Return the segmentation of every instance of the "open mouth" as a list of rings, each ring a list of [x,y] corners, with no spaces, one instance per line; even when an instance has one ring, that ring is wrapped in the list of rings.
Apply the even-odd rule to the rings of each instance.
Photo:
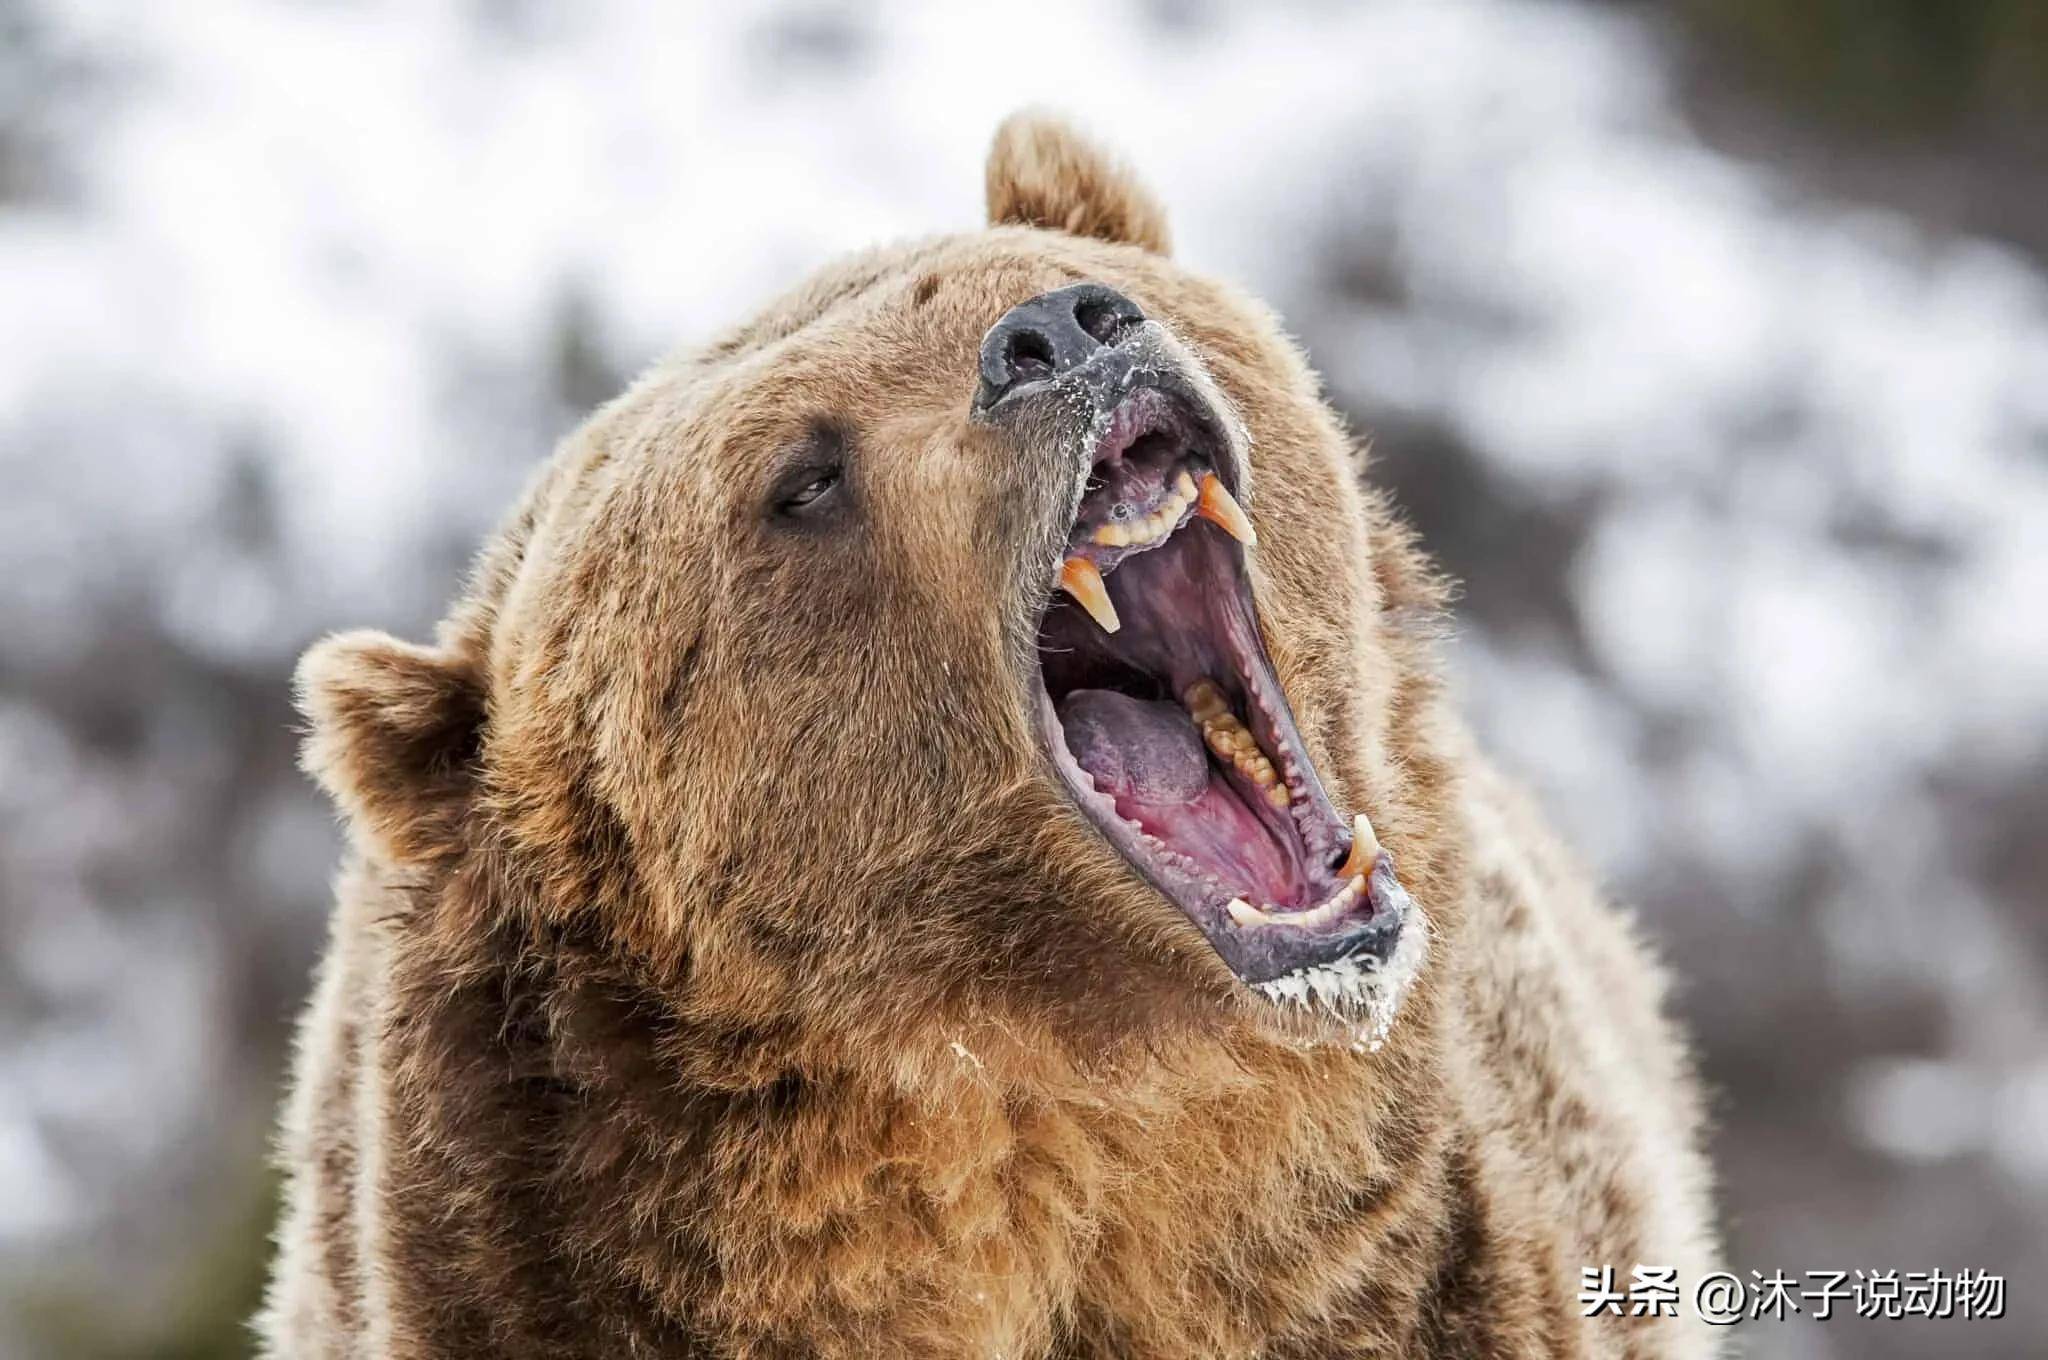
[[[1102,423],[1086,488],[1068,537],[1059,585],[1040,621],[1038,717],[1053,764],[1080,809],[1143,877],[1190,917],[1236,976],[1276,999],[1318,998],[1332,1006],[1361,996],[1398,941],[1408,902],[1364,815],[1347,820],[1333,807],[1302,742],[1261,640],[1244,559],[1254,533],[1236,498],[1241,484],[1214,416],[1181,394],[1143,385],[1125,394]]]

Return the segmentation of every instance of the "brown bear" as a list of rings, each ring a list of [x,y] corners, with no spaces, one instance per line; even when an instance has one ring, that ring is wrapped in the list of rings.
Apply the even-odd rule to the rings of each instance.
[[[1000,129],[987,169],[988,229],[866,252],[827,269],[716,342],[655,367],[566,441],[492,541],[432,646],[352,632],[315,645],[299,669],[308,768],[342,808],[351,837],[327,957],[302,1028],[282,1143],[288,1198],[260,1334],[276,1356],[1705,1356],[1718,1334],[1693,1315],[1619,1317],[1582,1299],[1582,1270],[1673,1268],[1682,1287],[1715,1262],[1696,1082],[1662,1006],[1659,967],[1446,708],[1433,661],[1446,593],[1268,311],[1171,261],[1162,211],[1116,164],[1049,118],[1019,116]]]

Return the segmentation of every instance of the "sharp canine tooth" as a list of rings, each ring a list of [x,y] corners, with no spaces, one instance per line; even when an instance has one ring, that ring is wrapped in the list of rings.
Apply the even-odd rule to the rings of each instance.
[[[1248,518],[1215,473],[1211,473],[1204,476],[1201,484],[1199,513],[1246,546],[1256,544],[1255,532]]]
[[[1271,924],[1271,918],[1264,912],[1252,906],[1242,898],[1233,898],[1227,905],[1228,912],[1234,921],[1243,926]]]
[[[1115,633],[1120,628],[1120,623],[1099,570],[1090,559],[1076,556],[1066,558],[1061,569],[1060,587],[1074,597],[1106,633]]]
[[[1381,849],[1367,815],[1361,813],[1354,816],[1354,839],[1351,849],[1339,871],[1340,875],[1347,878],[1369,874]]]

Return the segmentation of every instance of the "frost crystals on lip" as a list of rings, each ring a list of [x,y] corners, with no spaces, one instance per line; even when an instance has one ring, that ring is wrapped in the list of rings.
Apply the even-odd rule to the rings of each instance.
[[[1428,956],[1430,929],[1425,913],[1410,905],[1399,942],[1384,962],[1373,954],[1356,955],[1313,966],[1253,985],[1272,1002],[1307,1009],[1317,1002],[1332,1015],[1343,1016],[1364,1009],[1367,1023],[1357,1031],[1355,1051],[1378,1051],[1391,1030],[1392,1024]]]

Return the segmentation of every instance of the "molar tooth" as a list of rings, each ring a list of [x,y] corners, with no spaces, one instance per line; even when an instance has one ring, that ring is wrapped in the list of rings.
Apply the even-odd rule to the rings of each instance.
[[[1059,585],[1081,605],[1106,633],[1118,632],[1120,623],[1100,571],[1092,561],[1083,557],[1075,556],[1064,559]]]
[[[1095,530],[1091,537],[1096,544],[1106,546],[1127,546],[1129,542],[1128,531],[1122,526],[1115,523],[1106,523]]]
[[[1270,804],[1278,810],[1284,810],[1288,808],[1290,801],[1289,794],[1285,788],[1277,785],[1267,790],[1267,798]]]
[[[1380,851],[1379,843],[1369,820],[1364,813],[1354,815],[1354,837],[1351,849],[1338,873],[1348,878],[1370,873]]]
[[[1199,492],[1191,472],[1184,468],[1180,472],[1175,484],[1177,493],[1183,506],[1194,499]]]
[[[1196,720],[1204,723],[1212,721],[1228,712],[1220,690],[1213,681],[1202,679],[1189,686],[1182,699]]]
[[[1255,532],[1248,518],[1216,474],[1210,473],[1204,477],[1201,484],[1199,513],[1246,546],[1253,546],[1256,542]]]

